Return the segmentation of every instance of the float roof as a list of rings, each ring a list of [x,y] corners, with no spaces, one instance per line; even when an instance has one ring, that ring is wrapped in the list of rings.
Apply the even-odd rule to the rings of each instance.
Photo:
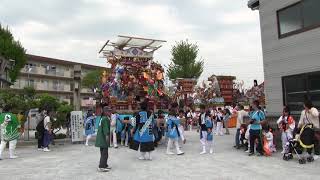
[[[163,40],[150,39],[146,38],[135,37],[129,36],[118,35],[118,38],[113,42],[112,42],[109,40],[106,42],[99,52],[100,53],[104,51],[110,51],[106,48],[109,46],[114,47],[121,49],[134,47],[139,48],[142,50],[148,50],[151,52],[155,51],[160,48],[162,43],[167,42]]]

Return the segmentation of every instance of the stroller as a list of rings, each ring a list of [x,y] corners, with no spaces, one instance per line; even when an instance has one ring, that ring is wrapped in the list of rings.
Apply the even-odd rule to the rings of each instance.
[[[314,144],[313,139],[314,135],[313,126],[312,124],[307,124],[301,129],[299,134],[296,134],[295,139],[292,138],[294,137],[289,137],[287,132],[286,135],[287,141],[288,141],[285,147],[285,152],[283,156],[283,160],[288,161],[292,159],[293,159],[293,152],[297,155],[299,160],[299,164],[306,164],[307,160],[309,162],[313,162],[314,160],[315,159],[311,156],[310,156],[306,159],[302,157],[302,153],[304,150],[305,149],[313,148]]]

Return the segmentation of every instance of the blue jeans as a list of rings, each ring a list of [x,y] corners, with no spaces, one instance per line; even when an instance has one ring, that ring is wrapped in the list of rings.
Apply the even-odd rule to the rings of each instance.
[[[235,142],[236,146],[240,146],[240,128],[238,128],[236,132],[235,138]]]
[[[251,129],[249,130],[250,136],[250,153],[254,153],[254,149],[256,140],[259,142],[257,142],[257,146],[256,148],[257,152],[261,154],[263,153],[262,144],[261,130],[255,130]]]
[[[52,139],[52,135],[48,133],[50,132],[47,130],[45,130],[43,138],[43,146],[44,148],[48,148],[50,143],[51,143]]]

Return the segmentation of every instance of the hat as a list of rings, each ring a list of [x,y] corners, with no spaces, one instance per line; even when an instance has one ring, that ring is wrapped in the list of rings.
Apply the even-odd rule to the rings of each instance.
[[[10,122],[11,120],[11,115],[7,114],[6,113],[4,120],[6,122]]]

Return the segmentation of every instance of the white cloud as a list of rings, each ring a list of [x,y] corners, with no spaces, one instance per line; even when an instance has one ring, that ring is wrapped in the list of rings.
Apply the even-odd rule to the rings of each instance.
[[[170,51],[175,42],[187,39],[198,44],[200,49],[199,56],[205,60],[205,71],[200,79],[204,79],[213,74],[237,75],[239,79],[243,79],[250,84],[253,79],[263,80],[261,44],[260,39],[259,18],[257,12],[250,11],[246,6],[246,2],[233,1],[219,0],[165,1],[155,1],[141,0],[137,1],[127,0],[93,0],[71,1],[50,1],[49,6],[45,0],[39,6],[34,14],[34,8],[30,8],[29,2],[20,5],[16,0],[6,0],[6,6],[10,5],[10,12],[24,12],[23,16],[16,13],[9,16],[9,11],[0,11],[0,16],[11,28],[15,37],[19,39],[30,53],[45,56],[77,61],[85,63],[104,65],[106,64],[104,59],[97,58],[97,52],[107,39],[113,39],[119,34],[167,40],[155,54],[155,59],[164,64],[169,64],[171,56]],[[0,3],[0,8],[4,9]]]
[[[243,9],[241,10],[240,10],[232,12],[227,12],[223,14],[222,15],[220,19],[219,17],[220,22],[224,24],[233,25],[240,25],[247,24],[258,23],[259,22],[259,18],[258,14],[254,14],[254,12],[250,11],[247,9]]]

